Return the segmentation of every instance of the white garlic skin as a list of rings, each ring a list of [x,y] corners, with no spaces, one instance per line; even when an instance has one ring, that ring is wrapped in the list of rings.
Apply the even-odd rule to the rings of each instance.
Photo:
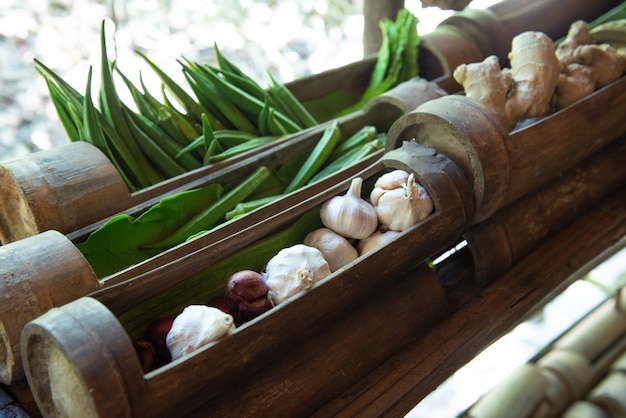
[[[407,184],[409,176],[410,175],[406,170],[397,169],[386,173],[380,176],[375,183],[374,188],[380,188],[385,190],[389,190],[397,188]]]
[[[268,261],[265,271],[266,282],[269,289],[268,293],[268,297],[274,306],[278,305],[294,295],[304,290],[311,288],[313,284],[331,274],[330,268],[321,251],[315,248],[302,244],[297,244],[291,247],[284,248]]]
[[[356,239],[360,239],[365,238],[373,233],[376,229],[378,225],[378,220],[376,211],[372,205],[360,197],[363,178],[357,177],[352,180],[350,187],[345,195],[335,196],[325,202],[320,209],[320,217],[324,226],[347,238]]]
[[[395,231],[389,230],[384,232],[380,231],[374,232],[371,236],[359,241],[357,248],[360,256],[379,247],[384,245],[401,233]]]
[[[358,257],[358,251],[347,239],[328,228],[319,228],[306,235],[302,244],[316,248],[321,251],[325,259],[328,263],[331,272],[335,272]]]
[[[235,328],[233,317],[217,308],[203,305],[189,305],[174,319],[172,326],[166,337],[166,344],[173,360],[181,357],[194,351],[203,346],[215,341],[232,332]]]
[[[432,200],[423,186],[416,182],[414,174],[412,172],[407,179],[407,183],[399,187],[388,189],[384,189],[381,187],[376,187],[371,191],[370,200],[377,214],[380,228],[400,232],[425,219],[431,214],[434,208]]]

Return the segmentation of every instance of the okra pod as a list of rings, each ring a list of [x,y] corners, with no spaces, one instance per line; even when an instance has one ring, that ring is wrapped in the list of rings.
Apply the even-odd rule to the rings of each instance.
[[[342,169],[360,161],[378,150],[382,149],[382,142],[376,139],[375,139],[361,146],[353,148],[336,159],[332,160],[329,164],[313,176],[307,184],[310,184],[328,176]]]
[[[216,87],[213,82],[205,77],[198,66],[193,67],[185,66],[184,71],[196,84],[197,88],[203,90],[204,95],[209,98],[213,105],[217,107],[220,112],[234,129],[246,131],[253,133],[258,133],[257,129],[239,109],[229,97],[222,94]]]
[[[339,129],[337,119],[323,132],[322,136],[306,160],[304,164],[290,183],[285,190],[285,193],[290,193],[306,184],[310,179],[326,162],[341,138],[341,134]]]
[[[236,205],[234,209],[226,213],[225,218],[226,220],[230,220],[248,213],[256,209],[274,201],[278,199],[284,195],[273,195],[253,200],[240,203]]]
[[[172,160],[167,164],[173,166],[172,162],[176,163],[176,165],[179,165],[187,171],[201,167],[202,163],[190,154],[184,155],[179,158],[177,157],[182,149],[182,147],[172,140],[170,136],[165,133],[159,126],[143,115],[134,113],[129,111],[128,114],[137,128],[145,133],[147,137],[153,141],[168,156],[168,160]]]
[[[206,74],[220,91],[234,102],[245,112],[256,115],[257,119],[264,105],[264,102],[237,87],[210,69],[207,69]],[[299,125],[283,114],[279,112],[275,112],[276,120],[290,133],[298,132],[302,129]]]
[[[308,110],[304,106],[292,93],[288,88],[274,78],[272,74],[268,72],[269,77],[272,84],[270,88],[270,91],[277,102],[281,104],[281,109],[290,115],[294,115],[291,117],[302,126],[306,128],[316,126],[318,123]]]
[[[205,112],[216,129],[220,124],[218,120],[206,109],[185,92],[185,90],[181,87],[144,54],[138,51],[137,54],[144,59],[147,63],[160,78],[168,89],[181,105],[199,121],[201,120],[201,115]]]
[[[280,136],[261,136],[250,140],[238,145],[232,147],[218,154],[212,156],[208,159],[208,163],[211,163],[224,160],[247,151],[257,148],[261,146],[277,140]]]
[[[135,135],[137,142],[148,157],[157,171],[162,174],[164,178],[171,178],[182,174],[187,171],[172,158],[147,135],[138,129]]]
[[[358,147],[372,140],[375,136],[377,132],[376,128],[373,126],[364,126],[356,132],[345,140],[340,142],[329,158],[330,162],[334,160],[353,148]]]

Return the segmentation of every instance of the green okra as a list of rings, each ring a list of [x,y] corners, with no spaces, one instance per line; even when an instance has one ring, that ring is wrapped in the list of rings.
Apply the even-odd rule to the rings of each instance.
[[[156,171],[138,145],[125,117],[121,101],[116,91],[110,64],[106,51],[106,44],[104,26],[104,20],[101,26],[101,73],[102,83],[100,89],[100,99],[101,111],[105,118],[111,123],[119,138],[120,143],[114,144],[113,147],[118,149],[122,153],[122,157],[133,170],[133,173],[140,182],[139,187],[142,188],[155,184],[163,180],[162,176]],[[112,142],[116,139],[109,137]]]
[[[230,220],[248,213],[276,200],[282,197],[284,195],[272,195],[248,201],[242,202],[236,205],[234,209],[226,213],[225,218],[226,220]]]
[[[134,124],[168,156],[168,160],[172,160],[166,164],[174,166],[173,161],[176,165],[180,165],[186,171],[193,170],[202,166],[202,163],[191,154],[184,155],[179,158],[176,156],[181,152],[182,148],[179,144],[172,140],[171,137],[156,124],[146,117],[141,114],[137,114],[129,111],[128,114]]]
[[[163,82],[167,88],[181,105],[199,121],[201,120],[201,116],[203,113],[207,114],[213,126],[217,129],[223,127],[217,118],[212,115],[209,111],[196,101],[181,87],[144,54],[138,51],[135,52],[147,62],[147,63],[159,77]]]
[[[302,126],[306,128],[316,126],[318,123],[308,110],[304,106],[293,94],[286,86],[279,82],[268,72],[271,83],[270,91],[275,100],[280,104],[280,109]]]
[[[137,125],[135,120],[127,113],[126,116],[134,136],[143,151],[148,157],[152,164],[158,172],[162,174],[164,178],[174,177],[182,174],[187,171],[158,144]]]
[[[137,174],[132,169],[132,164],[129,168],[129,162],[124,160],[120,161],[115,153],[111,149],[110,145],[106,138],[103,128],[109,124],[105,121],[101,122],[92,100],[91,91],[92,68],[90,67],[88,73],[86,92],[83,99],[83,104],[82,108],[83,112],[82,121],[84,130],[83,132],[85,138],[109,157],[109,159],[127,185],[132,188],[134,184],[141,184],[142,179],[137,179]]]
[[[211,163],[224,160],[232,157],[247,151],[257,148],[261,146],[277,140],[280,136],[271,135],[269,136],[260,136],[240,144],[227,149],[222,152],[218,154],[213,155],[208,159],[208,163]],[[206,158],[205,161],[206,164]]]
[[[196,87],[196,91],[201,91],[200,97],[204,97],[212,103],[224,117],[227,124],[234,129],[246,131],[253,133],[258,133],[256,126],[250,122],[246,115],[240,110],[228,96],[222,94],[211,81],[205,77],[203,72],[200,72],[197,66],[193,68],[185,65],[184,71],[193,81]]]
[[[341,137],[341,133],[338,127],[338,121],[334,120],[332,124],[324,130],[322,136],[306,160],[304,164],[286,188],[284,193],[290,193],[305,185],[311,178],[327,161],[339,141]]]
[[[204,72],[219,90],[234,102],[245,112],[255,116],[258,119],[260,113],[264,107],[265,103],[229,82],[224,78],[219,76],[216,72],[209,68]],[[276,119],[288,133],[298,132],[303,128],[285,115],[279,112],[275,112]]]
[[[52,82],[48,76],[44,75],[44,79],[46,83],[50,96],[52,102],[59,117],[59,119],[70,141],[77,141],[83,139],[79,133],[83,129],[75,122],[77,122],[70,108],[71,103],[57,86]]]
[[[349,150],[344,154],[333,160],[325,167],[316,173],[308,182],[310,184],[328,176],[342,169],[358,162],[375,152],[382,149],[383,145],[381,141],[377,139],[374,139],[367,143]]]
[[[224,151],[219,142],[219,141],[214,138],[209,144],[206,151],[205,155],[203,159],[203,165],[207,165],[211,163],[211,159],[214,155],[219,154]]]
[[[226,130],[212,131],[212,138],[217,140],[225,149],[242,144],[259,136],[248,132],[224,129]],[[204,144],[206,148],[205,135],[201,135],[180,151],[179,155],[201,148]],[[209,137],[210,141],[211,137]]]
[[[373,126],[366,125],[362,127],[356,132],[345,140],[340,142],[329,158],[330,161],[334,160],[353,148],[358,147],[374,139],[377,133],[377,129]]]

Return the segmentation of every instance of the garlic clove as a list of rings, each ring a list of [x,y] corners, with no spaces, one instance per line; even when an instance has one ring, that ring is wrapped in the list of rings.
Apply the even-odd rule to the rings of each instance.
[[[225,336],[230,333],[235,329],[233,317],[217,308],[203,305],[189,305],[174,320],[171,328],[166,337],[166,344],[171,354],[173,361]]]
[[[407,184],[409,175],[408,171],[397,169],[386,173],[380,176],[377,180],[374,185],[375,188],[380,188],[386,190],[394,189],[400,187],[402,187]]]
[[[429,216],[434,209],[432,200],[423,186],[416,182],[415,176],[412,172],[407,179],[407,184],[397,188],[385,191],[384,193],[377,192],[375,208],[381,228],[400,232],[408,228]]]
[[[366,238],[359,241],[357,248],[360,256],[379,247],[384,245],[389,242],[400,233],[396,231],[389,230],[387,231],[377,231],[369,237]]]
[[[311,288],[313,284],[331,274],[330,268],[321,251],[315,248],[302,244],[297,244],[291,247],[284,248],[267,262],[265,274],[266,282],[269,289],[268,296],[274,306],[278,305],[297,293]]]
[[[319,228],[307,234],[303,241],[303,244],[309,246],[319,249],[328,263],[331,272],[335,272],[358,257],[358,253],[356,249],[347,239],[328,228]]]
[[[361,198],[362,178],[358,177],[352,180],[350,187],[344,196],[335,196],[325,202],[320,209],[320,217],[324,226],[347,238],[358,239],[365,238],[373,233],[376,229],[378,225],[378,221],[375,209],[370,203]]]

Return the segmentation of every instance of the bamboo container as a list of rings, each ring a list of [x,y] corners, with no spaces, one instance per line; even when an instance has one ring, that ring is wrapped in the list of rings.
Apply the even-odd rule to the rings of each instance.
[[[582,320],[571,330],[560,338],[554,345],[555,349],[565,349],[574,351],[585,357],[590,362],[596,362],[606,350],[626,333],[626,304],[623,299],[626,294],[626,287],[617,292],[616,296],[607,300]]]
[[[537,365],[542,368],[556,373],[565,384],[570,392],[570,401],[580,399],[592,387],[594,380],[594,372],[592,364],[588,359],[578,352],[570,349],[554,348],[537,361]]]
[[[587,398],[589,401],[606,411],[609,417],[622,417],[626,416],[626,374],[617,372],[611,372],[588,394]]]
[[[334,399],[315,413],[312,417],[345,416],[404,416],[454,372],[511,329],[532,311],[543,305],[575,280],[581,277],[626,244],[626,196],[622,193],[615,193],[596,203],[594,210],[579,218],[542,244],[485,289],[477,289],[465,285],[471,280],[471,273],[467,273],[467,278],[454,289],[447,290],[447,294],[460,293],[464,300],[455,302],[452,314],[434,327],[430,332],[406,347],[352,387],[336,394]],[[463,260],[469,254],[461,250],[452,255],[451,259]],[[449,275],[458,276],[464,272],[452,270]]]
[[[0,266],[1,277],[11,277],[0,282],[0,292],[7,302],[0,306],[0,329],[8,330],[0,333],[0,342],[7,354],[0,358],[0,371],[0,382],[8,384],[24,378],[20,361],[19,340],[21,329],[25,323],[46,312],[54,303],[63,304],[92,292],[100,291],[103,298],[120,303],[130,295],[126,289],[143,289],[144,298],[175,285],[186,277],[180,273],[161,275],[162,267],[171,261],[192,259],[200,253],[211,253],[205,248],[229,237],[240,237],[242,231],[255,225],[259,220],[268,219],[317,194],[330,189],[346,179],[354,176],[383,156],[381,151],[362,161],[326,179],[306,187],[255,211],[251,216],[244,216],[216,228],[210,233],[166,251],[154,257],[104,277],[99,278],[73,243],[83,241],[89,233],[107,220],[100,221],[65,236],[57,232],[30,236],[25,244],[19,245],[20,240],[0,247],[7,262]],[[300,155],[310,152],[323,134],[325,127],[319,126],[298,138],[257,153],[252,157],[210,174],[184,186],[183,190],[211,183],[226,183],[247,177],[258,165],[276,167]],[[386,130],[391,123],[402,111],[396,106],[409,106],[445,92],[424,81],[414,80],[408,86],[413,94],[408,94],[399,88],[373,101],[364,112],[359,112],[341,119],[338,126],[342,133],[348,135],[367,125],[374,125],[380,130]],[[129,214],[138,215],[145,210],[148,203],[157,203],[152,200],[130,209]],[[37,302],[22,307],[24,297]],[[65,260],[56,263],[52,270],[49,265],[51,260]],[[80,276],[80,286],[70,285]],[[27,253],[23,249],[24,245],[32,247]],[[13,314],[17,311],[22,312],[18,317]],[[193,269],[203,264],[195,263]],[[181,191],[178,189],[166,195]]]
[[[43,151],[0,166],[0,186],[12,192],[9,199],[0,201],[0,241],[5,244],[49,229],[55,229],[66,234],[89,225],[98,220],[148,201],[221,168],[223,164],[212,165],[198,169],[134,193],[124,189],[122,179],[113,175],[114,168],[102,163],[103,155],[94,147],[71,143],[58,150]],[[533,29],[563,36],[568,28],[563,24],[582,18],[595,18],[618,2],[605,0],[591,4],[576,4],[566,8],[567,13],[558,13],[559,19],[553,14],[543,14],[561,6],[554,0],[545,0],[529,6],[517,4],[517,0],[507,0],[508,6],[484,10],[465,10],[456,14],[438,26],[435,31],[423,36],[419,48],[418,58],[422,78],[433,80],[443,77],[451,93],[460,89],[450,76],[458,64],[480,61],[490,54],[496,54],[504,61],[512,36],[524,30]],[[333,109],[332,104],[319,105],[319,99],[332,95],[352,97],[355,101],[366,88],[376,60],[376,56],[368,56],[361,61],[287,83],[288,88],[323,121],[341,109]],[[42,186],[32,181],[33,177],[47,179]],[[94,199],[92,205],[83,204],[90,198]],[[85,196],[78,202],[74,201],[76,196]]]
[[[476,216],[471,223],[476,224],[490,217],[496,210],[509,204],[579,162],[604,146],[626,130],[626,122],[621,115],[626,109],[626,76],[593,93],[575,105],[552,114],[535,123],[509,133],[505,132],[494,113],[479,103],[462,95],[449,95],[425,103],[413,111],[400,117],[392,126],[388,134],[387,149],[392,149],[409,140],[427,144],[454,160],[473,181],[472,185],[476,202]],[[610,112],[606,111],[610,102]]]
[[[416,263],[457,240],[465,222],[455,214],[465,211],[461,197],[467,194],[465,179],[458,173],[450,180],[446,172],[453,173],[451,162],[441,155],[432,164],[420,167],[416,172],[433,199],[436,210],[430,217],[394,238],[391,243],[367,254],[333,274],[289,302],[280,305],[213,345],[143,376],[127,332],[118,321],[117,315],[133,309],[144,314],[146,297],[141,286],[128,288],[122,300],[118,297],[106,301],[104,305],[89,297],[81,298],[59,308],[54,308],[25,326],[22,335],[22,353],[28,379],[38,404],[47,415],[64,411],[83,416],[90,413],[108,416],[140,411],[143,416],[170,416],[201,405],[244,376],[261,371],[268,358],[280,358],[370,299],[380,294],[392,277],[400,277],[416,268]],[[297,202],[286,212],[258,222],[255,227],[242,231],[240,236],[223,240],[205,252],[212,251],[212,259],[196,258],[196,264],[173,262],[161,269],[160,275],[179,274],[202,263],[215,262],[251,242],[250,235],[280,230],[307,211],[348,188],[349,181],[345,180],[337,186],[303,201]],[[175,309],[179,310],[201,292],[197,287],[188,289],[189,294]],[[171,292],[163,295],[158,303],[161,313],[168,309],[163,303],[176,303]],[[368,179],[382,171],[380,163],[363,172],[362,178]],[[420,291],[427,299],[442,292],[435,287]],[[111,377],[110,383],[97,384],[104,369]],[[71,392],[84,394],[88,398],[71,396],[69,383],[82,386]],[[70,318],[80,318],[81,326],[65,325]],[[202,365],[211,364],[211,373],[206,373]],[[106,300],[103,293],[92,295],[100,300]],[[394,259],[394,263],[380,263],[381,259]],[[107,392],[117,386],[117,395]],[[106,367],[95,356],[107,362]],[[63,376],[73,376],[70,382]],[[372,337],[365,332],[368,342]]]
[[[5,244],[26,237],[34,235],[42,230],[41,225],[46,225],[46,229],[69,231],[76,229],[86,223],[92,223],[102,219],[102,213],[110,213],[116,210],[119,201],[127,198],[128,190],[118,172],[105,155],[95,147],[85,142],[79,142],[58,147],[45,152],[37,152],[4,164],[0,168],[0,241]]]
[[[486,220],[470,227],[463,235],[473,256],[475,273],[474,278],[481,286],[485,286],[502,275],[544,241],[578,217],[593,209],[596,202],[619,188],[626,178],[626,170],[623,170],[623,162],[626,157],[626,139],[622,137],[609,144],[598,152],[539,188],[497,211]]]
[[[544,378],[545,385],[531,389],[527,388],[523,379],[516,378],[521,372],[515,371],[484,397],[492,402],[485,402],[481,399],[470,410],[469,416],[476,417],[481,416],[472,412],[476,409],[486,416],[496,416],[509,408],[513,411],[511,416],[530,417],[535,418],[560,416],[567,411],[566,415],[585,408],[571,405],[584,398],[612,417],[618,417],[626,415],[626,402],[625,394],[626,375],[621,370],[620,356],[626,358],[623,353],[626,348],[626,333],[620,330],[620,322],[624,322],[622,317],[615,316],[611,312],[618,311],[620,316],[623,294],[626,289],[622,289],[597,307],[574,325],[549,346],[544,354],[535,361],[525,364],[522,368],[530,367]],[[529,396],[535,390],[541,393],[536,396],[535,407],[531,404],[521,410],[515,406],[519,403],[525,403]],[[594,340],[593,350],[584,345],[590,340]],[[585,335],[585,341],[580,341],[581,335]],[[502,399],[502,404],[497,403],[497,399]],[[510,398],[505,396],[510,390]],[[527,411],[533,409],[532,414]]]

